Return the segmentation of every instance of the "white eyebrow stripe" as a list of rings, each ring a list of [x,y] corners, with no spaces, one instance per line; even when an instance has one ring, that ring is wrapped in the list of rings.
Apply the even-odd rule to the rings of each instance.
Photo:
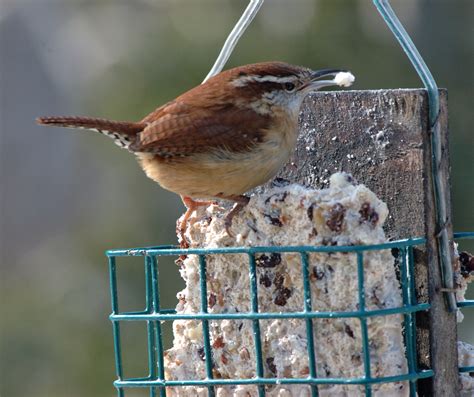
[[[237,87],[242,87],[246,85],[250,82],[273,82],[280,83],[293,82],[299,78],[296,76],[292,76],[282,77],[267,75],[268,76],[250,75],[246,75],[248,76],[243,76],[233,80],[232,84]]]

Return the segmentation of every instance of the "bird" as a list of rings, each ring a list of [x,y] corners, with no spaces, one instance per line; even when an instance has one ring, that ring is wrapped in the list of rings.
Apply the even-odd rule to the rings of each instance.
[[[189,247],[185,235],[188,219],[199,206],[207,206],[216,199],[230,200],[234,205],[225,218],[225,227],[230,236],[233,217],[250,201],[245,193],[271,179],[290,158],[295,148],[298,134],[298,116],[301,105],[308,93],[332,85],[351,86],[355,76],[343,69],[329,69],[315,70],[282,62],[273,61],[244,65],[226,70],[159,107],[138,122],[116,121],[100,118],[68,116],[36,118],[39,125],[91,130],[96,131],[111,138],[120,147],[134,154],[146,175],[164,188],[181,196],[187,210],[176,228],[182,247]]]

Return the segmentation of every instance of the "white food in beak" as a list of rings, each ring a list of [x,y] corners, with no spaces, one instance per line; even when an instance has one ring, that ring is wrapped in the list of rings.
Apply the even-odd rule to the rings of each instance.
[[[355,80],[355,76],[353,75],[349,72],[340,72],[334,77],[334,81],[338,86],[347,87],[351,86],[352,84]]]

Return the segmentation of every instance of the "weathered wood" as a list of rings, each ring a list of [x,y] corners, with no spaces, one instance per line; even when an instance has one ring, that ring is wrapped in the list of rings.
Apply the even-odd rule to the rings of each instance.
[[[456,396],[459,392],[459,385],[456,312],[447,312],[445,298],[442,289],[440,265],[437,249],[437,241],[433,238],[429,238],[426,245],[428,257],[428,289],[431,308],[429,312],[430,320],[430,335],[429,340],[432,366],[435,372],[435,376],[432,383],[421,382],[421,387],[424,395],[445,396]],[[442,155],[440,173],[445,186],[450,187],[450,175],[448,126],[447,95],[444,91],[438,122],[442,148]],[[425,199],[425,208],[426,236],[433,236],[437,233],[435,219],[435,213],[434,188],[431,178],[427,177],[425,183],[426,194]],[[448,189],[445,196],[448,210],[448,222],[446,226],[452,242],[452,236],[451,197]],[[431,146],[428,133],[425,138],[424,162],[428,169],[432,162],[431,153]],[[451,254],[453,250],[451,246]]]
[[[456,396],[458,392],[457,349],[456,342],[457,338],[455,314],[447,311],[441,290],[441,279],[435,241],[435,211],[430,170],[431,150],[428,127],[427,96],[425,90],[411,89],[393,90],[363,91],[342,91],[326,93],[315,93],[306,100],[301,114],[300,135],[296,151],[290,164],[283,169],[278,176],[307,186],[318,187],[326,186],[330,175],[339,170],[350,172],[356,180],[365,184],[387,203],[390,213],[385,229],[388,237],[394,239],[422,236],[428,236],[426,249],[416,250],[416,283],[419,302],[432,302],[429,314],[423,313],[417,316],[418,338],[418,358],[421,368],[434,368],[436,377],[419,383],[419,395],[430,396]],[[449,187],[448,129],[447,124],[447,91],[441,91],[441,112],[439,120],[443,147],[443,159],[442,176]],[[452,227],[449,221],[448,230],[452,236]],[[449,191],[446,198],[450,205]]]

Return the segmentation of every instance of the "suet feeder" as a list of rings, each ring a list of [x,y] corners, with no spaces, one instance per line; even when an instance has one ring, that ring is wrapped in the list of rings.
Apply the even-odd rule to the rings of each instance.
[[[450,213],[447,101],[447,91],[439,90],[427,67],[386,0],[374,0],[375,6],[403,48],[425,85],[425,89],[403,89],[315,93],[306,100],[301,112],[300,137],[292,163],[280,172],[279,178],[306,186],[327,187],[326,183],[335,171],[349,172],[357,182],[367,185],[367,201],[351,209],[355,200],[338,212],[337,204],[321,212],[321,230],[304,232],[309,238],[297,244],[282,244],[282,240],[271,236],[271,227],[279,227],[282,202],[294,199],[291,188],[269,184],[257,192],[266,205],[274,205],[276,216],[264,212],[260,224],[255,214],[256,230],[262,225],[266,214],[269,225],[262,241],[279,243],[258,245],[248,239],[252,228],[242,223],[249,231],[240,246],[205,245],[205,234],[213,231],[211,220],[190,238],[202,244],[199,248],[181,249],[169,246],[108,251],[112,300],[111,320],[113,324],[118,396],[125,396],[127,388],[147,388],[151,395],[238,395],[236,389],[255,395],[381,395],[385,389],[386,395],[455,396],[460,394],[460,374],[474,373],[474,366],[459,366],[456,327],[457,307],[474,307],[474,301],[456,302],[456,297],[454,239],[473,238],[474,233],[453,234]],[[116,270],[123,256],[143,256],[146,280],[146,309],[134,312],[121,312],[119,308]],[[268,354],[272,341],[268,328],[271,321],[301,325],[304,348],[301,353],[307,369],[296,374]],[[126,321],[146,322],[149,373],[141,378],[130,378],[123,372],[120,327]],[[194,286],[194,295],[186,297],[191,302],[181,302],[178,310],[162,308],[160,304],[159,277],[160,257],[185,256],[183,265],[188,288]],[[336,258],[345,258],[347,271],[353,271],[354,304],[332,309],[319,306],[316,296],[326,297],[331,291],[321,292],[319,284]],[[359,357],[347,357],[347,366],[360,367],[360,373],[353,376],[335,375],[327,359],[321,357],[321,346],[330,346],[318,338],[332,320],[348,343],[359,341]],[[401,342],[399,372],[379,375],[374,364],[380,358],[373,330],[378,319],[384,324],[392,317],[398,320],[398,330],[393,333]],[[240,268],[247,283],[246,302],[240,309],[215,292],[224,281],[216,277],[216,267],[237,254],[246,261]],[[223,348],[230,341],[218,335],[216,325],[224,322],[236,324],[237,330],[251,342],[246,350],[236,349],[236,365],[253,367],[248,377],[221,372],[235,358]],[[188,350],[182,355],[192,361],[192,341],[196,339],[194,363],[180,361],[174,351],[164,352],[161,323],[166,321],[175,321],[175,343],[179,324],[181,337],[187,331]],[[371,272],[380,273],[380,263],[392,269],[389,281],[399,283],[399,296],[391,295],[393,303],[381,298],[389,288],[376,294]],[[338,227],[352,215],[373,234],[370,238],[340,240]],[[390,242],[355,245],[354,241],[376,241],[382,215],[375,207],[378,199],[386,203],[390,214],[385,223],[385,232]],[[201,378],[183,378],[172,374],[172,364],[201,368]],[[333,186],[322,191],[302,192],[319,202],[324,195],[338,195]],[[248,24],[263,1],[252,1],[246,13]],[[347,182],[338,188],[350,192],[347,197],[359,197],[353,191],[362,189]],[[296,264],[300,281],[289,286],[284,276],[296,271]],[[296,296],[301,300],[301,309],[283,307]],[[323,241],[324,229],[334,237]],[[206,215],[200,212],[194,222],[201,222]],[[336,289],[351,288],[347,285],[331,285]],[[398,394],[391,389],[387,385],[398,385]],[[274,269],[285,265],[283,273]],[[310,208],[301,204],[307,215]],[[216,237],[212,242],[226,242]],[[296,331],[287,325],[289,334]],[[318,246],[307,242],[320,241]],[[228,40],[238,40],[238,34]]]

